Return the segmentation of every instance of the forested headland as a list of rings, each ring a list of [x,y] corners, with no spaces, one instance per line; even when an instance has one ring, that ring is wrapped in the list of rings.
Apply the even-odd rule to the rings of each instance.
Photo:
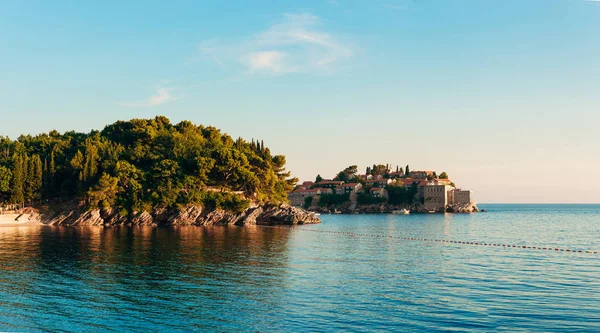
[[[100,130],[87,133],[70,132],[62,133],[55,131],[34,136],[22,135],[15,140],[0,136],[0,204],[29,205],[59,200],[74,199],[90,208],[106,208],[117,209],[124,215],[131,212],[149,211],[158,207],[165,208],[181,207],[192,204],[238,212],[244,211],[251,202],[279,204],[287,201],[287,193],[297,181],[285,170],[286,158],[282,155],[273,155],[261,140],[234,139],[213,126],[196,125],[187,120],[173,125],[166,117],[160,116],[151,119],[133,119],[129,121],[119,121]]]

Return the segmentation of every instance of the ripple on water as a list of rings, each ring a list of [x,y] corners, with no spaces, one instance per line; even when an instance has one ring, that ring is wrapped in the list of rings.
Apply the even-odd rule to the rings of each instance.
[[[0,227],[0,331],[229,331],[345,331],[349,332],[378,331],[596,331],[600,325],[600,257],[596,255],[430,242],[408,242],[395,238],[367,237],[307,231],[346,231],[361,234],[555,247],[600,250],[598,242],[600,207],[488,206],[489,213],[477,215],[343,216],[323,216],[323,224],[290,228],[124,228]]]

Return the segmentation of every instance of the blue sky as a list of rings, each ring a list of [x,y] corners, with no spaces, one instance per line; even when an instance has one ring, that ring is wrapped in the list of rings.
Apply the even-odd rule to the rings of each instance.
[[[352,163],[360,166],[380,162],[448,172],[457,185],[474,190],[479,202],[600,202],[600,148],[600,2],[580,0],[485,0],[257,1],[114,1],[92,2],[0,1],[0,135],[46,132],[51,129],[87,131],[121,119],[166,115],[175,122],[185,119],[201,124],[217,126],[234,137],[260,138],[276,152],[287,155],[289,169],[301,179],[313,179],[317,172],[327,178]]]

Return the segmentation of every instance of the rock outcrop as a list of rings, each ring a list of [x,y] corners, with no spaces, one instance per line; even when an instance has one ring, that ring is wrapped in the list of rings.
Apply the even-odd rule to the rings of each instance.
[[[430,210],[420,203],[416,203],[408,205],[391,205],[386,203],[366,205],[357,205],[353,207],[347,203],[347,204],[328,207],[310,207],[310,211],[322,213],[333,213],[337,211],[342,214],[387,214],[404,209],[408,210],[412,213],[430,213]],[[461,204],[449,205],[446,209],[442,208],[437,209],[434,213],[474,213],[480,211],[474,202],[470,204]]]
[[[480,211],[475,203],[470,203],[472,204],[457,204],[451,205],[447,207],[446,212],[451,213],[475,213]]]
[[[198,225],[204,226],[215,225],[279,225],[312,224],[322,222],[315,214],[286,204],[277,205],[271,204],[253,204],[242,212],[236,213],[219,209],[208,209],[201,206],[191,205],[184,208],[154,209],[150,212],[136,212],[125,215],[114,209],[89,209],[74,202],[59,208],[45,211],[39,216],[42,223],[52,225],[102,225],[106,226],[121,225],[158,225],[175,226]]]

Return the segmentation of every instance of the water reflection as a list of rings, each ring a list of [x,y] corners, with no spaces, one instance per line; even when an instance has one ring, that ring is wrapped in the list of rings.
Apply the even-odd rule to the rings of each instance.
[[[0,228],[0,286],[6,292],[0,292],[0,308],[12,309],[23,308],[19,322],[37,322],[25,310],[31,307],[49,315],[48,319],[62,317],[72,317],[77,311],[89,318],[89,310],[109,312],[115,315],[123,312],[151,323],[162,316],[156,316],[157,309],[181,311],[181,301],[204,305],[201,309],[196,306],[188,308],[193,319],[202,314],[209,317],[217,313],[218,305],[235,298],[243,303],[264,301],[275,307],[277,302],[262,296],[275,295],[285,283],[289,229],[279,229],[251,227],[187,227],[169,228],[143,227],[131,228],[16,226]],[[91,320],[92,324],[107,328],[108,317]],[[0,314],[0,327],[10,327],[16,318],[3,319]],[[40,320],[38,311],[38,321],[55,329],[64,329],[59,322],[51,323]],[[246,290],[260,290],[262,295],[253,295]],[[18,295],[29,295],[25,302]],[[150,314],[138,309],[152,309]],[[34,325],[29,329],[42,328]]]
[[[285,228],[237,227],[124,228],[17,226],[0,227],[0,330],[9,331],[262,331],[367,331],[375,329],[394,331],[494,331],[500,326],[512,331],[592,330],[600,321],[600,287],[596,282],[599,271],[598,258],[587,255],[507,249],[431,242],[405,241],[396,238],[348,236],[331,231],[339,231],[388,236],[497,242],[501,243],[581,247],[598,250],[600,206],[592,213],[561,207],[556,214],[545,207],[534,212],[517,207],[479,215],[323,216],[324,224]],[[313,232],[302,229],[322,230],[327,232]]]

